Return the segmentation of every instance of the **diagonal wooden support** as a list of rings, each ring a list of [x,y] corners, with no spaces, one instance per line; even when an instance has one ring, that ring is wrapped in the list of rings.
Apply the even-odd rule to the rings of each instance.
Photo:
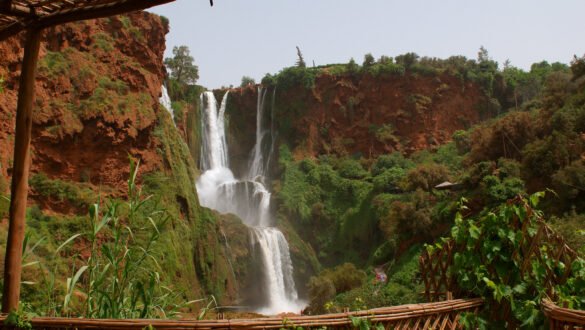
[[[30,164],[30,149],[35,80],[41,36],[41,29],[31,29],[27,32],[19,86],[16,120],[15,139],[9,218],[9,224],[4,273],[4,284],[2,302],[2,312],[7,313],[18,308],[21,280],[22,258],[23,243],[25,231],[25,221],[28,191],[28,183]]]

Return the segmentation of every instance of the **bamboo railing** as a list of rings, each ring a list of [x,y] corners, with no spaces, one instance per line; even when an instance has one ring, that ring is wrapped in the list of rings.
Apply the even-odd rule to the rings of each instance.
[[[585,329],[585,311],[565,308],[560,307],[556,305],[551,301],[547,299],[544,299],[541,304],[543,312],[549,321],[549,329],[554,330]]]
[[[275,329],[288,328],[293,329],[298,327],[309,328],[352,328],[352,318],[368,319],[371,325],[383,325],[385,329],[432,329],[436,330],[463,329],[458,321],[461,313],[466,312],[475,312],[483,303],[482,299],[461,299],[432,303],[402,305],[355,312],[307,316],[275,317],[250,319],[214,320],[172,320],[122,319],[44,318],[39,317],[31,319],[31,324],[34,329],[120,329],[141,329],[151,326],[157,329]],[[0,317],[0,322],[4,321],[6,314]]]

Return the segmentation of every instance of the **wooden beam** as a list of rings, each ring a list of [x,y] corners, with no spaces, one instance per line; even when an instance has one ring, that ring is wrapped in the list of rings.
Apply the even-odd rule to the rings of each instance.
[[[19,86],[16,119],[15,139],[13,164],[8,236],[6,250],[4,274],[4,284],[2,302],[2,313],[8,313],[18,308],[21,280],[23,243],[25,231],[25,221],[28,192],[28,183],[30,164],[30,148],[32,121],[32,113],[34,101],[35,80],[41,37],[41,29],[29,29],[26,38]]]
[[[30,19],[19,19],[18,21],[11,24],[0,30],[0,42],[5,40],[21,32],[22,31],[26,30],[26,27],[34,20]]]
[[[0,7],[0,13],[9,16],[23,16],[25,17],[30,16],[34,16],[35,12],[34,11],[31,7],[23,6],[19,4],[14,4],[6,3],[1,6]]]
[[[176,0],[122,0],[118,2],[105,3],[94,5],[88,4],[83,7],[76,7],[55,12],[57,13],[40,16],[34,20],[29,18],[22,18],[19,23],[15,23],[7,27],[0,31],[0,42],[26,29],[33,28],[41,29],[65,23],[82,20],[107,17],[145,9],[175,1]]]
[[[88,4],[88,5],[69,10],[65,10],[46,16],[42,16],[32,24],[36,27],[41,28],[45,28],[65,23],[82,20],[100,18],[112,16],[145,9],[174,1],[176,0],[121,0],[121,1],[109,4],[110,3],[92,6]]]

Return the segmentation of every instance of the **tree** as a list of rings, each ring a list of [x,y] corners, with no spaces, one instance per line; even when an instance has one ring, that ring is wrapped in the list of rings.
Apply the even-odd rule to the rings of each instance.
[[[249,85],[255,85],[256,83],[254,79],[248,76],[243,76],[242,78],[240,87],[247,87]]]
[[[409,70],[413,65],[417,63],[417,62],[420,56],[415,53],[411,52],[405,54],[397,56],[394,61],[398,64],[403,65],[406,70]]]
[[[375,62],[375,58],[374,57],[371,53],[366,53],[368,54],[365,54],[363,63],[363,67],[368,67],[372,66]]]
[[[190,56],[190,52],[187,46],[182,45],[178,47],[176,45],[173,49],[173,58],[166,58],[164,62],[166,66],[170,72],[170,77],[175,80],[180,84],[185,85],[191,85],[195,84],[199,77],[198,72],[198,67],[194,64],[194,60],[192,56]]]
[[[574,58],[571,64],[571,70],[573,74],[573,81],[585,76],[585,55],[579,58],[575,55],[574,54]]]
[[[491,61],[491,59],[489,56],[488,50],[482,45],[481,47],[480,45],[480,49],[478,52],[478,61],[479,63]]]
[[[304,68],[306,67],[306,63],[305,62],[301,51],[299,47],[297,46],[296,45],[298,59],[296,63],[296,66],[299,67]]]
[[[351,74],[355,74],[359,72],[360,68],[353,58],[351,58],[346,67],[348,72]]]
[[[393,63],[393,59],[394,58],[383,55],[382,55],[379,60],[379,63],[382,64],[391,64]]]

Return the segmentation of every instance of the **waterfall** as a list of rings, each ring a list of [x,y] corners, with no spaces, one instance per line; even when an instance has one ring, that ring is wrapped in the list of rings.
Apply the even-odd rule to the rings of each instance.
[[[298,300],[298,296],[293,277],[293,268],[288,243],[282,232],[275,227],[270,205],[271,193],[266,187],[268,166],[274,145],[274,131],[272,121],[268,130],[264,129],[264,117],[266,90],[259,88],[256,113],[256,141],[250,155],[249,167],[245,178],[235,178],[228,164],[228,151],[225,133],[225,110],[228,94],[225,94],[218,110],[216,100],[212,92],[203,93],[200,100],[202,112],[201,118],[202,138],[200,165],[203,173],[195,183],[201,205],[214,209],[222,213],[234,213],[249,227],[252,247],[257,250],[262,262],[264,283],[260,283],[268,300],[256,307],[258,312],[269,314],[300,311],[306,304]],[[268,144],[270,150],[265,150]],[[263,156],[268,151],[268,157]]]
[[[173,112],[171,100],[169,94],[168,96],[168,91],[165,85],[161,85],[161,91],[162,95],[159,99],[159,103],[169,112],[174,122],[174,114]]]

